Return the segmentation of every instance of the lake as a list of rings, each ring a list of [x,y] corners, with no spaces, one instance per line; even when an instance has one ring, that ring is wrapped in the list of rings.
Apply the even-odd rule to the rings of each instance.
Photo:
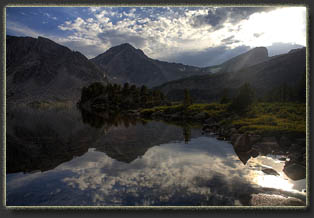
[[[6,206],[203,206],[247,206],[252,205],[252,196],[264,195],[271,196],[281,196],[297,198],[305,202],[306,196],[304,192],[306,185],[305,179],[295,181],[291,179],[282,171],[285,164],[285,154],[260,154],[255,157],[244,157],[234,151],[233,145],[226,141],[220,141],[211,135],[203,135],[200,127],[188,124],[176,124],[159,121],[139,120],[121,115],[96,115],[73,108],[35,109],[28,107],[11,109],[7,112],[6,145]],[[262,172],[266,168],[273,168],[279,175]]]

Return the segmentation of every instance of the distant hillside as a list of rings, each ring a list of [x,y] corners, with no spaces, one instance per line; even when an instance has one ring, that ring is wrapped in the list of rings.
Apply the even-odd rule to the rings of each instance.
[[[7,102],[18,101],[28,102],[36,100],[70,100],[77,101],[80,95],[81,87],[95,81],[101,81],[105,82],[102,71],[96,65],[91,62],[81,53],[72,51],[66,47],[60,45],[46,38],[40,37],[39,38],[6,36],[6,76]]]
[[[175,63],[170,63],[156,60],[152,59],[145,55],[143,51],[139,49],[135,49],[134,47],[127,43],[111,48],[104,53],[99,55],[91,60],[101,68],[107,73],[106,75],[110,82],[114,83],[118,83],[122,84],[126,82],[137,85],[145,85],[149,87],[155,86],[169,81],[186,77],[194,75],[198,75],[209,74],[210,72],[206,69]]]
[[[218,100],[222,95],[224,91],[228,91],[229,95],[234,95],[236,89],[246,82],[250,83],[255,88],[257,96],[262,96],[268,91],[283,84],[292,85],[296,85],[302,78],[305,74],[306,70],[306,48],[301,48],[285,54],[270,58],[266,61],[246,68],[235,72],[221,72],[213,75],[195,76],[169,82],[155,88],[165,93],[168,98],[172,100],[181,100],[183,97],[183,90],[186,88],[191,90],[191,97],[197,101],[211,101]]]
[[[205,68],[209,71],[216,73],[217,72],[235,72],[250,66],[252,66],[256,64],[261,63],[268,60],[269,58],[267,49],[264,47],[257,47],[253,49],[252,49],[245,53],[239,55],[219,65],[212,66]]]

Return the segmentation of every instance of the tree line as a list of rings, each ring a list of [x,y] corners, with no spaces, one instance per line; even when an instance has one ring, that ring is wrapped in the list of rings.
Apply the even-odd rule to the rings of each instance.
[[[87,87],[83,87],[81,94],[81,98],[79,104],[85,103],[89,101],[92,107],[107,110],[125,110],[141,108],[149,108],[155,106],[164,105],[166,102],[164,94],[158,90],[154,90],[148,89],[144,84],[140,87],[126,83],[122,86],[119,84],[109,84],[105,86],[99,82],[95,82]]]

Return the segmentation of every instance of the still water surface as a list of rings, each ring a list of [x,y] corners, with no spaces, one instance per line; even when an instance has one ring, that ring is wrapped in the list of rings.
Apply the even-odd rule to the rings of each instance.
[[[7,155],[6,198],[8,206],[76,206],[157,205],[189,206],[198,205],[220,206],[225,205],[249,205],[250,196],[254,193],[272,193],[278,189],[282,192],[293,193],[303,196],[301,192],[305,187],[305,180],[294,181],[287,177],[282,171],[285,162],[280,160],[281,155],[268,155],[251,158],[243,163],[235,152],[232,145],[227,142],[218,140],[212,136],[203,136],[199,128],[186,125],[177,125],[156,121],[141,121],[121,116],[107,116],[99,117],[86,113],[82,113],[75,109],[64,109],[36,110],[29,108],[11,110],[7,115]],[[279,176],[265,174],[261,169],[270,167],[278,172]]]

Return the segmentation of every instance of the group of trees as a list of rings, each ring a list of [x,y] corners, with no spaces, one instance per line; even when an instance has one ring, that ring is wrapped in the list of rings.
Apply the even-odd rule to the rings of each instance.
[[[305,102],[306,100],[306,83],[305,74],[300,81],[295,85],[288,85],[284,83],[277,87],[269,91],[265,96],[263,100],[269,102]]]
[[[91,101],[91,105],[95,108],[105,109],[122,110],[126,109],[149,108],[161,105],[165,105],[167,102],[163,93],[157,90],[153,90],[149,89],[144,85],[140,87],[126,83],[122,86],[118,84],[109,84],[105,87],[102,83],[96,82],[87,87],[83,87],[82,91],[80,103],[83,103],[87,101]],[[221,95],[220,103],[224,104],[228,103],[230,104],[229,109],[237,113],[244,113],[254,101],[273,102],[305,102],[306,96],[306,88],[305,73],[301,80],[294,86],[284,83],[274,88],[264,95],[257,98],[253,87],[249,83],[245,83],[238,89],[236,94],[230,97],[230,93],[235,93],[234,90],[224,89]],[[185,89],[183,93],[183,97],[182,106],[186,109],[192,104],[192,100],[189,89]]]
[[[95,108],[103,109],[124,110],[142,108],[147,108],[151,107],[165,104],[165,99],[164,95],[160,91],[148,89],[145,85],[138,87],[134,85],[130,85],[126,83],[122,86],[118,84],[109,84],[105,87],[102,83],[96,82],[87,87],[84,87],[82,90],[80,104],[90,101],[91,105]]]

